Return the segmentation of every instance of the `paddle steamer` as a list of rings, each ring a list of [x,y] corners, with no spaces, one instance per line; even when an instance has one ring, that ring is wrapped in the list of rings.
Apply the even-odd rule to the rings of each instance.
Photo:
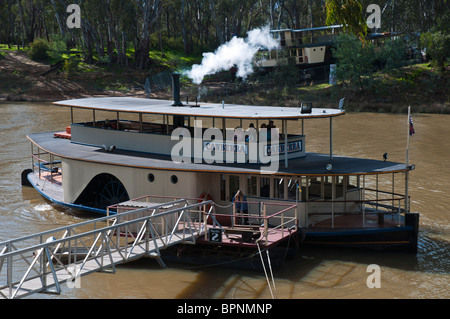
[[[181,101],[179,79],[174,76],[174,100],[163,100],[123,97],[89,98],[61,101],[53,104],[70,109],[71,123],[64,132],[47,132],[30,134],[32,168],[23,172],[24,178],[43,196],[54,203],[105,215],[108,206],[147,195],[182,198],[206,198],[215,201],[217,214],[232,214],[232,198],[238,189],[245,193],[250,218],[260,213],[261,202],[278,211],[276,203],[295,205],[299,228],[304,243],[322,245],[382,248],[398,248],[416,251],[419,215],[409,211],[408,177],[413,165],[386,161],[333,155],[333,121],[346,113],[341,105],[333,109],[314,108],[307,102],[298,108],[218,104]],[[329,121],[329,136],[330,152],[326,154],[306,152],[305,121]],[[273,121],[279,129],[279,139],[261,139],[260,125]],[[206,127],[214,127],[224,138],[231,129],[233,140],[221,141],[207,132]],[[93,114],[90,121],[75,121],[78,111]],[[252,124],[256,129],[258,142],[250,141],[247,128]],[[392,183],[385,189],[379,186],[378,178],[389,176]],[[176,130],[181,128],[193,138],[183,140]],[[215,155],[215,162],[202,157],[208,152]],[[243,128],[244,138],[238,137],[236,126]],[[180,145],[188,145],[191,149],[180,152]],[[182,161],[174,157],[174,153],[185,156]],[[231,219],[218,219],[220,223],[225,224]],[[252,157],[252,146],[257,154]]]

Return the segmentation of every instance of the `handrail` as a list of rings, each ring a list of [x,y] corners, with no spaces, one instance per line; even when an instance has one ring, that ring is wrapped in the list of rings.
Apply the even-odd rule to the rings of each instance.
[[[394,215],[398,215],[398,225],[400,225],[400,217],[401,213],[406,211],[401,207],[406,196],[401,195],[401,196],[394,198],[373,199],[353,200],[333,200],[323,199],[304,201],[307,205],[308,203],[323,204],[331,204],[331,211],[323,212],[320,213],[307,211],[306,216],[317,215],[317,214],[326,215],[331,215],[332,224],[332,228],[335,228],[335,215],[349,214],[352,215],[362,215],[362,228],[366,227],[365,224],[365,214],[382,214],[386,211],[377,209],[380,207],[387,209],[388,213]],[[350,203],[359,204],[361,207],[361,211],[355,212],[335,212],[335,204],[338,203],[352,204]],[[366,205],[377,206],[376,211],[366,211]],[[379,204],[381,202],[392,202],[392,205]],[[394,202],[398,202],[398,206],[394,205]],[[391,194],[393,193],[385,192]],[[307,222],[308,226],[310,224]]]
[[[160,256],[160,250],[177,243],[182,242],[188,243],[195,242],[195,238],[200,235],[200,229],[190,218],[203,210],[211,201],[189,204],[183,199],[170,202],[181,204],[181,206],[165,211],[155,213],[155,209],[169,204],[165,203],[153,205],[145,208],[104,217],[74,225],[62,227],[10,240],[0,243],[0,256],[0,297],[13,298],[44,290],[53,285],[60,291],[59,282],[65,279],[75,277],[61,260],[61,255],[66,254],[70,264],[80,267],[75,276],[89,273],[97,269],[101,270],[105,267],[112,267],[115,272],[115,264],[145,255],[156,253],[156,257]],[[154,213],[129,220],[125,219],[132,214],[140,213],[144,210]],[[165,218],[171,215],[175,217],[176,222],[168,225]],[[128,236],[134,240],[131,244],[127,238],[121,239],[121,229]],[[98,224],[113,219],[113,224],[107,226]],[[48,274],[53,277],[54,283],[47,284]],[[65,233],[58,239],[53,237],[51,241],[45,240],[48,236],[60,237],[61,232]],[[13,268],[21,271],[24,266],[24,273],[13,273]],[[132,232],[133,227],[138,230],[136,236]],[[20,280],[15,280],[14,276],[22,276]],[[80,253],[85,254],[82,259],[78,257]],[[86,262],[90,262],[90,266],[85,269]],[[104,263],[104,258],[109,259],[109,263]],[[28,242],[30,239],[39,243]],[[87,226],[94,228],[85,230]],[[80,227],[82,232],[76,233]],[[154,246],[150,246],[150,242],[154,242]],[[6,277],[6,285],[2,282]],[[160,227],[160,222],[166,225]]]

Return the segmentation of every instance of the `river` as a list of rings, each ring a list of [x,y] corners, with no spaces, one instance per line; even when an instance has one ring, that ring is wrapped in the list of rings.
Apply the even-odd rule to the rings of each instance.
[[[70,288],[63,284],[61,295],[36,294],[27,298],[51,299],[120,298],[213,299],[230,298],[247,299],[272,298],[272,294],[281,299],[321,299],[330,298],[367,299],[434,299],[450,297],[450,222],[450,197],[447,190],[450,185],[450,171],[448,167],[450,155],[450,115],[413,114],[416,134],[410,139],[410,162],[417,167],[410,175],[411,210],[421,214],[418,254],[334,249],[321,249],[303,248],[293,260],[287,260],[283,266],[274,270],[275,291],[270,291],[263,271],[238,270],[221,266],[195,266],[180,264],[170,264],[163,270],[155,260],[145,259],[117,267],[115,274],[105,273],[95,273],[81,278],[81,288]],[[87,214],[69,209],[56,208],[43,199],[33,188],[20,186],[20,173],[31,166],[30,144],[25,135],[36,132],[63,130],[70,122],[70,112],[68,108],[57,107],[47,103],[0,102],[0,241],[84,221],[92,217]],[[333,120],[333,154],[380,159],[386,151],[390,161],[405,162],[407,116],[403,114],[351,113]],[[328,135],[329,121],[314,120],[304,126],[307,137],[307,151],[329,152]],[[367,288],[368,268],[371,264],[379,265],[381,272],[381,288]]]

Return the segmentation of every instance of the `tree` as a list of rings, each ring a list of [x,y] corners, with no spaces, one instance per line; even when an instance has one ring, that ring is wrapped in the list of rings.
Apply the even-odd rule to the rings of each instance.
[[[342,24],[344,30],[357,36],[364,42],[364,39],[367,33],[367,25],[365,20],[363,11],[361,3],[359,0],[326,0],[325,4],[327,17],[326,21],[327,25]]]
[[[161,0],[136,0],[137,4],[137,8],[136,12],[137,16],[138,29],[136,34],[135,49],[135,64],[136,68],[142,70],[148,67],[150,63],[149,53],[150,49],[150,41],[151,31],[156,22],[159,17],[161,8]]]
[[[337,39],[336,47],[333,51],[333,55],[338,61],[336,68],[336,75],[339,80],[345,83],[347,81],[350,85],[354,85],[363,91],[368,86],[369,82],[368,75],[372,73],[375,59],[374,49],[371,43],[363,44],[360,40],[359,42],[354,34],[342,34]]]
[[[450,55],[450,35],[441,31],[435,32],[429,32],[421,34],[421,40],[422,46],[426,47],[427,53],[430,55],[434,65],[442,70],[445,70],[445,63],[447,59]]]

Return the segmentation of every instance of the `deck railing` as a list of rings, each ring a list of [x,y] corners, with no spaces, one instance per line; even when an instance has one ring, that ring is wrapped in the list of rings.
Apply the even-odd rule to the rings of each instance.
[[[384,222],[384,217],[390,215],[392,221],[396,221],[399,227],[403,222],[401,217],[407,212],[404,208],[405,200],[405,196],[400,194],[369,189],[365,189],[365,191],[374,192],[373,196],[369,197],[363,191],[361,198],[356,200],[350,199],[346,200],[338,199],[322,199],[306,201],[305,204],[306,225],[311,226],[310,216],[321,215],[323,221],[325,216],[331,219],[331,228],[336,228],[336,217],[343,215],[350,215],[354,217],[358,216],[361,218],[360,223],[350,225],[350,224],[338,227],[354,227],[363,228],[367,227],[367,215],[377,215],[379,224]],[[380,197],[379,194],[389,195],[386,197]],[[310,211],[313,206],[316,211]],[[353,207],[349,211],[348,207]]]
[[[272,203],[245,201],[249,205],[250,209],[248,214],[239,214],[235,206],[237,202],[230,205],[228,213],[216,213],[217,204],[212,201],[208,201],[208,204],[203,206],[201,210],[191,210],[191,220],[199,222],[199,232],[204,234],[206,241],[209,234],[205,231],[210,224],[223,230],[226,228],[232,228],[237,225],[242,226],[260,226],[262,234],[259,242],[264,246],[268,241],[268,237],[275,232],[280,232],[282,238],[293,228],[298,227],[298,210],[296,204],[290,203],[270,202]],[[148,195],[131,200],[136,203],[151,203],[180,200],[180,197],[166,196]],[[182,197],[188,203],[201,202],[207,198],[192,198]],[[114,209],[119,209],[117,205],[113,205]],[[246,223],[241,221],[245,219],[249,220]],[[122,209],[133,209],[131,207]]]
[[[56,176],[61,176],[61,162],[58,157],[39,148],[37,153],[34,153],[34,148],[32,143],[32,148],[31,157],[33,173],[37,170],[39,178],[43,178],[43,177],[47,180],[52,183],[60,183],[61,181],[54,178]],[[43,158],[47,156],[47,159]]]

